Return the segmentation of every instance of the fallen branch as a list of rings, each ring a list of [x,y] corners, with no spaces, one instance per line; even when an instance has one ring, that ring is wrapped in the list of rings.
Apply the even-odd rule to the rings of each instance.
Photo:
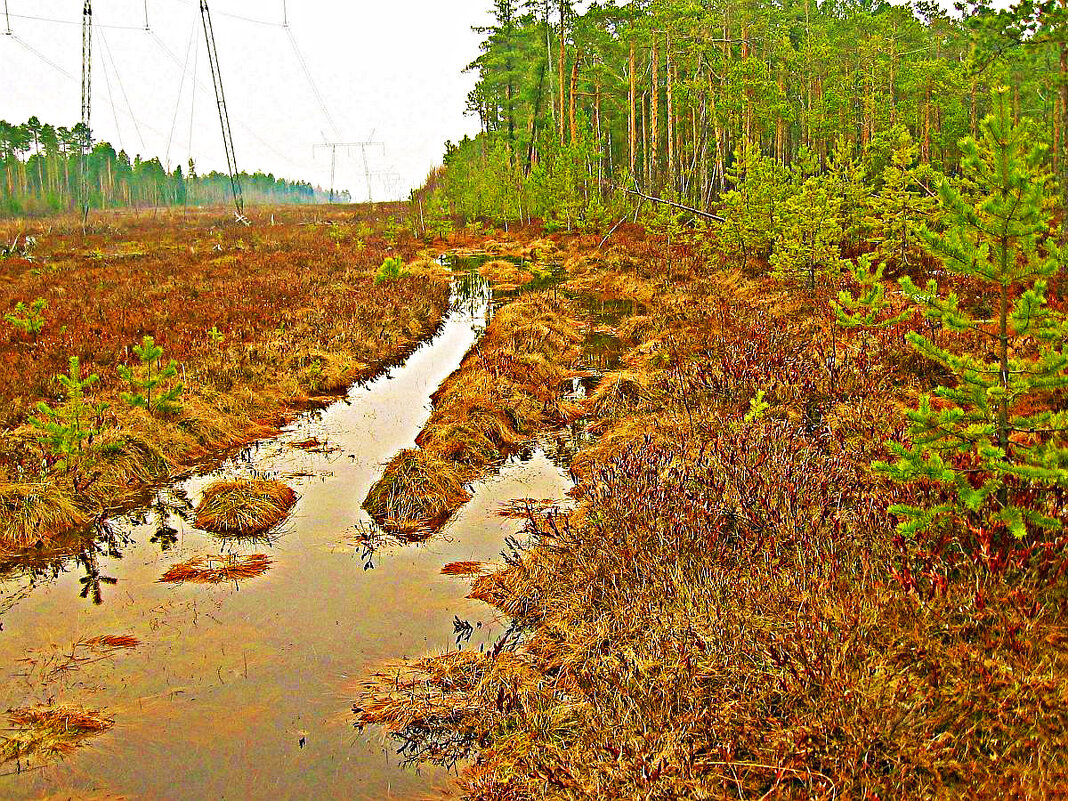
[[[710,219],[720,222],[726,222],[725,218],[702,210],[691,207],[669,200],[649,195],[636,188],[634,189],[627,189],[623,188],[624,192],[652,202],[664,204],[682,210]]]
[[[598,245],[597,248],[598,250],[603,247],[610,237],[631,214],[629,210],[608,232]]]

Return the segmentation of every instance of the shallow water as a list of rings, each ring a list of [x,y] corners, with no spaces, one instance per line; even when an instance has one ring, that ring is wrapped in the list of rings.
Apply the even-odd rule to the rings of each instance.
[[[353,731],[349,711],[356,683],[390,660],[456,648],[454,620],[469,621],[474,633],[460,647],[479,648],[504,634],[504,626],[486,605],[465,599],[469,581],[439,575],[447,562],[494,560],[519,523],[496,515],[499,504],[513,498],[561,498],[571,482],[542,449],[506,463],[498,475],[475,486],[473,498],[440,535],[421,545],[382,544],[374,551],[360,535],[373,530],[361,503],[389,457],[411,444],[430,414],[429,395],[456,368],[486,322],[490,303],[488,289],[466,286],[439,333],[402,364],[323,410],[302,416],[278,437],[253,446],[209,475],[195,477],[160,491],[152,505],[112,522],[110,533],[80,555],[11,571],[0,585],[0,709],[50,702],[80,704],[114,716],[115,728],[51,766],[4,764],[0,797],[17,798],[72,792],[155,798],[403,798],[421,795],[447,778],[444,770],[401,767],[381,733]],[[199,531],[186,518],[204,486],[216,477],[279,476],[302,495],[286,528],[268,540],[233,542]],[[216,586],[162,584],[157,579],[172,565],[197,555],[267,553],[274,562],[265,576]],[[102,654],[72,644],[101,635],[132,635],[142,642],[137,648]],[[321,448],[294,447],[312,438],[325,443]]]

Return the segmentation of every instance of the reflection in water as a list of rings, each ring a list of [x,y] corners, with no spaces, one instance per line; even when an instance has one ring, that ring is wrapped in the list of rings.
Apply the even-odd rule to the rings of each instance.
[[[64,702],[111,710],[120,724],[117,729],[45,770],[0,778],[0,798],[109,793],[149,798],[292,797],[401,798],[425,794],[446,776],[442,770],[406,771],[373,731],[355,741],[346,717],[349,682],[398,657],[456,648],[456,620],[471,624],[464,649],[494,643],[502,631],[488,607],[465,598],[466,586],[438,572],[447,561],[492,559],[517,522],[494,517],[491,507],[505,497],[551,494],[567,482],[548,459],[517,462],[485,487],[493,502],[476,497],[442,536],[418,546],[366,536],[374,530],[359,503],[395,452],[411,445],[429,415],[429,397],[462,358],[486,324],[491,296],[484,282],[474,278],[456,282],[453,310],[435,338],[385,375],[357,387],[328,408],[304,415],[276,438],[258,443],[229,459],[220,470],[163,488],[141,508],[101,530],[66,539],[59,549],[0,564],[0,667],[11,679],[21,669],[19,660],[44,643],[75,643],[115,632],[141,641],[120,659],[88,660],[59,688],[11,680],[0,685],[0,708],[27,708],[61,695]],[[218,477],[292,477],[302,497],[283,535],[253,544],[197,530],[190,514],[205,486]],[[225,573],[258,555],[270,560],[270,569],[235,585]],[[176,565],[225,579],[217,583],[159,582]],[[314,439],[331,448],[297,447]]]
[[[411,445],[429,416],[429,396],[458,364],[488,322],[493,298],[485,281],[473,273],[457,272],[451,312],[434,339],[384,375],[351,389],[343,399],[302,416],[278,436],[243,450],[211,475],[195,476],[162,489],[141,508],[99,530],[72,535],[54,547],[0,563],[0,670],[14,677],[23,658],[44,643],[76,643],[115,632],[141,641],[120,659],[88,660],[59,688],[10,680],[0,686],[0,708],[29,708],[62,693],[64,702],[113,711],[121,726],[98,740],[99,748],[77,750],[55,766],[19,776],[0,776],[0,798],[111,793],[146,798],[291,797],[401,798],[424,795],[447,775],[439,768],[407,771],[374,731],[354,740],[346,713],[353,681],[400,657],[453,649],[512,648],[522,633],[503,626],[492,609],[467,597],[467,579],[440,575],[445,563],[496,561],[503,541],[511,558],[525,545],[516,537],[522,521],[498,515],[502,503],[514,498],[563,498],[571,483],[557,463],[567,463],[582,434],[565,428],[508,461],[497,475],[473,486],[471,501],[454,516],[442,534],[418,546],[381,533],[359,505],[393,454]],[[285,531],[254,543],[218,537],[196,529],[191,513],[205,486],[217,478],[274,478],[288,476],[302,496]],[[158,579],[179,564],[202,571],[223,571],[257,555],[269,560],[269,569],[239,583],[165,583]],[[331,447],[304,447],[314,439]]]

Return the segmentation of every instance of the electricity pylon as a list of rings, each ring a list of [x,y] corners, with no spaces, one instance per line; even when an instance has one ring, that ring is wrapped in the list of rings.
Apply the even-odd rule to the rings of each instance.
[[[382,147],[384,153],[384,144],[373,140],[373,131],[371,138],[365,141],[344,143],[345,142],[327,142],[313,146],[313,151],[323,148],[329,148],[331,152],[331,167],[330,190],[329,198],[331,203],[334,203],[335,191],[336,153],[338,148],[348,149],[353,148],[360,148],[363,161],[368,193],[368,202],[372,202],[371,174],[369,169],[366,151],[366,147],[377,146]]]
[[[91,77],[92,55],[92,13],[91,0],[83,0],[82,51],[83,56],[81,94],[81,118],[83,138],[81,144],[81,176],[83,231],[87,224],[90,200],[89,183],[89,153],[91,146]]]
[[[207,0],[200,0],[200,9],[214,85],[221,128],[233,198],[239,221],[245,221],[243,213],[243,195],[236,160],[229,118],[211,18]]]

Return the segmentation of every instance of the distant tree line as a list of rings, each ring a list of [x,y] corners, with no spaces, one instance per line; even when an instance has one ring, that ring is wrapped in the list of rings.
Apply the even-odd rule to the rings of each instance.
[[[0,120],[0,214],[15,214],[56,212],[76,208],[82,195],[81,143],[87,139],[81,122],[69,128],[43,123],[34,115],[25,124],[17,125]],[[88,160],[89,203],[96,208],[203,205],[229,202],[230,190],[229,176],[215,171],[199,176],[191,158],[184,171],[180,165],[168,172],[158,158],[144,159],[139,155],[131,159],[124,150],[117,151],[108,142],[93,142]],[[260,172],[240,174],[245,200],[255,203],[307,203],[324,202],[328,199],[322,190],[305,181],[290,181]]]
[[[946,174],[960,169],[960,139],[977,135],[994,87],[1009,86],[1013,116],[1035,119],[1037,134],[1048,144],[1051,166],[1063,188],[1068,167],[1068,5],[1057,0],[1024,0],[1010,10],[995,10],[983,0],[958,3],[960,14],[951,17],[933,0],[895,6],[881,0],[704,0],[649,0],[594,2],[581,11],[569,0],[493,0],[494,25],[484,29],[480,55],[468,68],[479,76],[467,106],[483,122],[480,136],[448,147],[444,187],[453,213],[506,219],[541,215],[569,225],[584,214],[591,216],[622,187],[635,187],[707,210],[731,187],[744,153],[758,153],[789,169],[801,157],[826,170],[840,142],[858,152],[890,152],[903,129],[917,146],[916,161]]]

